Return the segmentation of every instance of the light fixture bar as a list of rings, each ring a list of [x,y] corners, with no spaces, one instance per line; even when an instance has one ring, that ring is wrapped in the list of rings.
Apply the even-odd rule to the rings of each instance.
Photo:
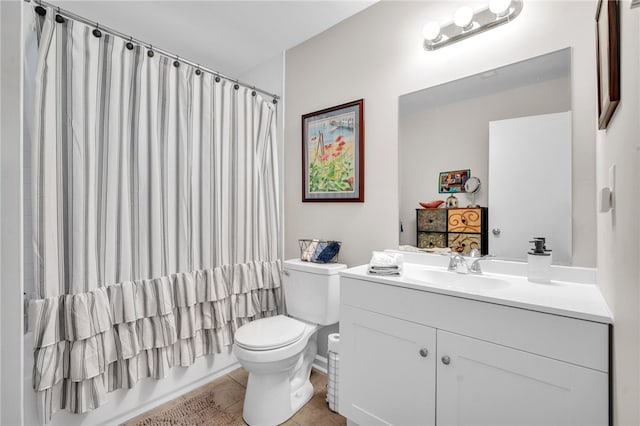
[[[469,25],[465,27],[461,27],[452,21],[441,27],[440,32],[434,39],[424,38],[424,48],[428,51],[432,51],[454,43],[509,22],[516,18],[523,9],[523,0],[512,0],[507,10],[502,14],[497,14],[491,11],[489,7],[479,10],[473,12],[473,16]]]

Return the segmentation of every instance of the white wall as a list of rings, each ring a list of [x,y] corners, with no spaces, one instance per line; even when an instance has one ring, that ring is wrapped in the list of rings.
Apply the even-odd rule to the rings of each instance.
[[[416,245],[416,208],[420,208],[418,202],[447,198],[447,194],[438,194],[438,179],[440,171],[470,169],[471,175],[480,178],[482,185],[475,202],[482,206],[488,206],[489,180],[489,121],[566,111],[570,109],[570,94],[568,89],[569,79],[563,78],[529,85],[484,96],[477,97],[441,106],[399,114],[399,212],[404,231],[400,235],[400,244]],[[590,238],[590,243],[577,244],[577,249],[585,247],[595,251],[595,234],[581,234]],[[455,194],[461,206],[465,206],[471,202],[471,196],[467,194]]]
[[[393,247],[398,244],[398,96],[421,89],[567,47],[572,47],[572,71],[571,82],[574,144],[573,169],[576,177],[573,182],[573,199],[576,210],[595,211],[595,138],[593,127],[595,108],[592,95],[595,91],[595,57],[593,20],[596,6],[592,1],[528,1],[518,18],[511,23],[434,52],[426,52],[422,47],[421,31],[424,23],[443,11],[453,13],[453,7],[448,2],[380,2],[308,41],[288,51],[286,55],[285,82],[287,101],[285,112],[285,255],[290,258],[298,255],[297,239],[312,237],[337,239],[343,242],[340,260],[350,265],[367,263],[373,250]],[[301,203],[301,115],[360,98],[365,99],[365,203]],[[594,232],[595,213],[582,217],[574,217],[574,234]],[[574,260],[576,264],[595,265],[594,250]],[[567,25],[566,16],[571,16],[571,26]]]
[[[2,95],[0,99],[0,157],[2,161],[0,168],[0,201],[2,208],[0,212],[0,272],[0,300],[2,304],[0,308],[0,339],[2,346],[0,364],[0,389],[2,412],[0,424],[20,424],[22,420],[22,252],[21,232],[22,228],[21,209],[22,194],[21,185],[22,181],[21,172],[22,151],[21,138],[21,67],[22,63],[21,38],[21,1],[2,1],[0,5],[1,12],[0,33],[0,53],[1,61],[0,82]]]
[[[638,182],[640,163],[640,127],[639,122],[640,86],[637,79],[640,74],[640,9],[630,9],[628,1],[621,1],[620,5],[621,19],[621,101],[606,131],[597,131],[597,188],[608,186],[608,171],[611,164],[616,164],[616,180],[615,211],[597,216],[598,247],[598,282],[613,313],[615,320],[613,332],[614,338],[613,356],[615,425],[640,425],[640,336],[640,228],[638,218],[640,206],[640,186]],[[592,93],[592,102],[596,103],[596,94]]]

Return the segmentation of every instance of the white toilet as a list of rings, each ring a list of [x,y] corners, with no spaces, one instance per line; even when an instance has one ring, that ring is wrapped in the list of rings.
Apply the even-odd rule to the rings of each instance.
[[[234,337],[233,351],[240,363],[249,373],[242,418],[251,426],[272,426],[285,422],[313,397],[313,387],[309,380],[312,363],[317,353],[317,330],[322,326],[339,322],[339,271],[345,269],[346,265],[333,263],[319,264],[293,259],[284,262],[283,289],[288,316],[280,315],[253,321],[239,328]]]

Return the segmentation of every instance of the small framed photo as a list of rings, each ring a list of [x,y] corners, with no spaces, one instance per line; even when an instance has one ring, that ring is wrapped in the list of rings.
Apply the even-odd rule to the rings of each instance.
[[[598,126],[600,130],[606,129],[620,100],[620,45],[619,8],[618,0],[603,1],[599,0],[596,13],[596,49],[597,71],[598,109]]]
[[[364,113],[363,109],[364,99],[355,101],[303,115],[302,120],[302,202],[364,202]]]
[[[467,180],[470,176],[470,170],[469,169],[465,170],[460,170],[452,171],[440,172],[439,179],[439,193],[455,193],[464,192],[464,186]]]

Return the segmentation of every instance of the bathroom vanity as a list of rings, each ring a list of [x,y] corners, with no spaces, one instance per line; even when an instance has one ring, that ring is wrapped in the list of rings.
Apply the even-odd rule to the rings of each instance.
[[[526,263],[498,261],[483,262],[484,275],[463,275],[447,271],[448,258],[436,255],[406,254],[402,277],[382,277],[367,275],[367,264],[341,272],[340,331],[341,335],[340,412],[352,423],[363,425],[389,424],[394,425],[607,425],[609,421],[609,346],[612,317],[594,281],[595,270],[582,268],[552,267],[552,284],[533,284],[526,280]]]

